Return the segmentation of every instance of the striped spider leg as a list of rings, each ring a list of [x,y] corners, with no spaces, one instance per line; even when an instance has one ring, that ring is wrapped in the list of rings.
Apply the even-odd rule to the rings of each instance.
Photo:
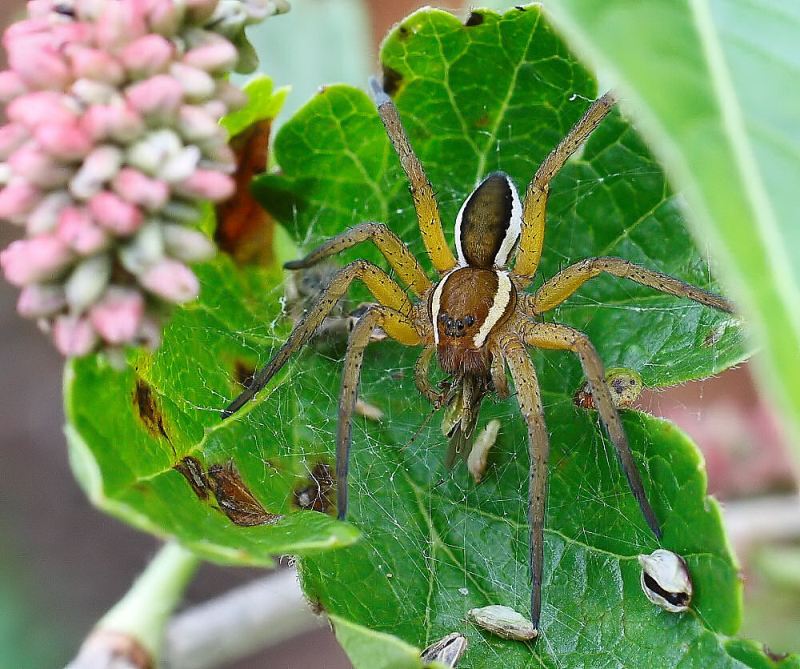
[[[617,410],[606,384],[603,363],[586,335],[565,325],[541,322],[537,317],[570,297],[583,283],[603,272],[643,284],[656,290],[732,313],[733,307],[725,298],[618,258],[590,258],[565,268],[532,295],[523,293],[536,274],[543,247],[547,198],[551,180],[614,106],[614,96],[608,93],[597,100],[537,169],[522,201],[512,179],[502,171],[489,174],[465,200],[455,220],[455,256],[446,242],[433,189],[407,137],[394,104],[374,78],[370,82],[378,112],[407,177],[422,239],[439,279],[432,283],[406,245],[382,223],[363,223],[332,238],[304,258],[287,264],[288,269],[301,269],[362,242],[371,240],[415,298],[414,302],[382,269],[364,261],[353,262],[335,275],[314,306],[304,315],[278,353],[222,414],[227,418],[244,406],[311,337],[354,279],[364,282],[377,301],[354,326],[347,345],[339,403],[339,421],[336,440],[338,518],[347,516],[347,483],[351,428],[364,351],[376,326],[402,344],[423,347],[414,372],[417,388],[437,407],[458,401],[451,444],[467,445],[484,396],[492,391],[502,398],[509,396],[506,368],[510,371],[521,412],[527,424],[530,465],[528,513],[530,529],[531,619],[536,630],[540,627],[549,441],[536,371],[528,354],[528,347],[571,351],[579,357],[598,413],[614,446],[632,492],[649,527],[660,540],[661,532],[657,517],[649,503]],[[427,376],[434,357],[450,379],[445,391],[433,387]]]

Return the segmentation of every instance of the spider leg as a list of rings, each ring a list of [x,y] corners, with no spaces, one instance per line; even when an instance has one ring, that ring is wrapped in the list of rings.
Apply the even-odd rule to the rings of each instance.
[[[522,322],[520,332],[525,343],[539,348],[548,349],[568,350],[574,352],[579,358],[588,381],[595,406],[616,450],[630,488],[650,529],[659,540],[663,535],[656,516],[647,498],[639,472],[632,456],[627,438],[618,412],[613,403],[610,391],[605,381],[605,372],[603,364],[593,345],[585,334],[568,326],[554,323],[539,323],[527,320]]]
[[[728,313],[734,313],[734,305],[724,297],[697,287],[663,273],[647,269],[623,259],[610,257],[597,257],[583,260],[564,269],[543,284],[535,294],[529,298],[527,305],[534,315],[551,310],[569,298],[582,284],[604,272],[614,276],[627,279],[665,293],[679,297],[684,297]]]
[[[505,369],[504,357],[501,351],[493,349],[490,373],[495,392],[499,398],[504,399],[510,396]]]
[[[518,289],[522,289],[528,285],[535,274],[541,256],[544,238],[546,205],[551,181],[564,165],[569,157],[578,149],[609,112],[617,100],[612,92],[608,92],[591,104],[584,115],[542,162],[528,186],[523,203],[523,222],[516,262],[513,269]]]
[[[422,238],[433,265],[440,274],[451,269],[456,265],[456,261],[443,233],[440,215],[433,189],[418,158],[414,152],[400,119],[396,106],[375,78],[371,77],[369,82],[380,118],[399,158],[402,168],[407,176]]]
[[[222,413],[223,418],[227,418],[237,411],[258,393],[283,366],[292,354],[303,346],[311,337],[338,301],[347,291],[351,283],[357,279],[364,283],[379,303],[389,307],[402,314],[409,314],[412,308],[410,302],[401,287],[390,278],[383,270],[363,260],[359,260],[347,265],[335,274],[315,304],[304,316],[296,326],[285,343],[268,364],[254,377],[250,386],[237,397]],[[418,335],[409,321],[401,333],[398,329],[396,338],[403,343],[417,344]]]
[[[386,225],[374,222],[367,222],[356,226],[328,240],[301,259],[285,263],[284,268],[292,270],[308,268],[326,257],[342,251],[364,241],[372,241],[394,270],[418,297],[430,288],[431,284],[417,260],[400,238],[391,231]]]
[[[436,350],[435,346],[427,346],[422,352],[415,364],[414,373],[414,378],[416,386],[420,393],[428,399],[434,407],[438,409],[442,404],[446,394],[438,390],[430,383],[429,374],[430,366],[433,355]]]
[[[364,351],[369,343],[371,333],[375,327],[380,327],[391,337],[405,344],[416,345],[421,342],[407,317],[391,308],[377,305],[370,308],[367,312],[355,325],[349,339],[344,365],[340,394],[337,439],[336,446],[337,496],[337,513],[340,520],[345,519],[348,503],[348,490],[347,483],[349,468],[349,454],[352,441],[352,417],[356,402]],[[409,333],[414,333],[416,339],[412,340]]]
[[[522,342],[516,337],[506,342],[503,348],[503,353],[513,378],[520,410],[527,424],[530,456],[529,496],[528,509],[530,532],[529,563],[532,581],[531,598],[531,620],[535,629],[539,629],[543,572],[544,548],[543,532],[547,501],[549,444],[549,436],[546,428],[540,390],[535,368]]]

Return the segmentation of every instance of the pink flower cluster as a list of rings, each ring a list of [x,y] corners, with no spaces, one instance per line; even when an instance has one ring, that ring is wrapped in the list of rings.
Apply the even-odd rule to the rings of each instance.
[[[26,236],[0,253],[0,266],[8,282],[21,287],[18,313],[38,320],[64,355],[75,356],[136,343],[158,345],[160,316],[166,303],[182,304],[198,296],[198,279],[186,264],[209,259],[215,246],[195,227],[203,201],[219,202],[233,195],[235,160],[218,119],[246,102],[243,93],[225,78],[240,60],[234,43],[246,24],[284,7],[269,0],[30,0],[27,19],[10,26],[2,39],[11,69],[0,73],[0,102],[6,104],[7,124],[0,129],[0,218],[25,227]]]

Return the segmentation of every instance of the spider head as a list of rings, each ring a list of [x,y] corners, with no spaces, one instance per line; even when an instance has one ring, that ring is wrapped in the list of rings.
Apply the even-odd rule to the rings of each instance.
[[[443,370],[451,374],[484,375],[489,373],[491,357],[486,343],[489,337],[512,313],[516,300],[515,290],[506,272],[472,267],[461,267],[445,275],[432,293],[429,309],[440,364]]]

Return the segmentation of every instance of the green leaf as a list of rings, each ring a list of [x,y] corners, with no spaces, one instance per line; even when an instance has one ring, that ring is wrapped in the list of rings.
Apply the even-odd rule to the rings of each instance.
[[[334,339],[309,345],[254,401],[229,421],[219,421],[219,411],[242,389],[235,379],[266,363],[284,340],[291,324],[282,315],[274,269],[240,269],[223,257],[200,268],[202,299],[177,313],[157,354],[131,354],[131,371],[118,374],[97,358],[75,362],[67,379],[67,408],[75,467],[93,499],[111,512],[147,530],[170,536],[214,559],[262,564],[274,553],[298,553],[305,591],[348,628],[344,642],[353,658],[374,658],[369,642],[400,644],[359,629],[388,634],[420,648],[454,630],[469,635],[471,647],[459,667],[530,666],[532,656],[547,666],[737,666],[725,649],[726,635],[735,632],[741,615],[739,575],[723,534],[717,505],[706,497],[704,471],[697,451],[671,424],[627,411],[624,422],[654,508],[664,527],[664,546],[685,555],[695,580],[694,612],[675,617],[652,606],[640,591],[637,554],[657,548],[593,413],[574,407],[571,397],[583,380],[577,363],[565,354],[536,354],[552,441],[550,506],[547,524],[543,639],[534,646],[491,638],[465,622],[468,608],[501,603],[525,612],[529,598],[527,500],[528,461],[526,435],[514,401],[487,400],[482,419],[501,417],[503,426],[483,482],[476,487],[462,466],[446,471],[440,419],[414,389],[412,370],[417,351],[385,341],[367,352],[360,395],[385,413],[383,421],[355,420],[349,526],[310,511],[291,512],[311,494],[332,514],[327,472],[332,471],[343,341]],[[466,27],[449,14],[429,9],[410,16],[388,38],[381,57],[402,116],[439,195],[445,220],[449,222],[479,177],[503,168],[523,187],[537,165],[597,94],[595,83],[534,8],[498,15],[486,13]],[[259,178],[256,192],[302,244],[310,245],[365,219],[385,220],[424,258],[407,186],[370,101],[360,90],[336,85],[325,89],[284,126],[274,143],[282,174]],[[567,262],[602,253],[619,255],[714,289],[707,265],[683,227],[679,201],[628,121],[614,114],[554,182],[542,275],[547,278]],[[747,352],[737,325],[724,315],[617,280],[598,278],[554,314],[554,318],[588,331],[608,366],[635,368],[650,386],[706,376],[743,359]],[[173,467],[190,454],[204,469],[233,460],[245,484],[267,511],[287,516],[274,526],[234,527],[210,500],[201,500]],[[362,541],[317,557],[313,551],[352,543],[356,527],[363,533]],[[344,256],[376,258],[366,247]],[[344,313],[365,294],[354,289]]]
[[[762,386],[783,410],[790,430],[800,435],[800,230],[797,225],[795,188],[800,179],[800,93],[796,84],[798,62],[796,36],[800,27],[800,6],[791,0],[763,3],[738,0],[623,1],[566,0],[548,6],[577,47],[611,70],[630,96],[632,107],[678,185],[684,190],[692,210],[690,220],[698,236],[720,259],[720,274],[740,305],[752,334],[764,348]]]
[[[347,653],[356,669],[423,669],[419,650],[403,642],[396,637],[388,634],[383,634],[355,624],[344,618],[332,615],[330,617],[337,639]]]

